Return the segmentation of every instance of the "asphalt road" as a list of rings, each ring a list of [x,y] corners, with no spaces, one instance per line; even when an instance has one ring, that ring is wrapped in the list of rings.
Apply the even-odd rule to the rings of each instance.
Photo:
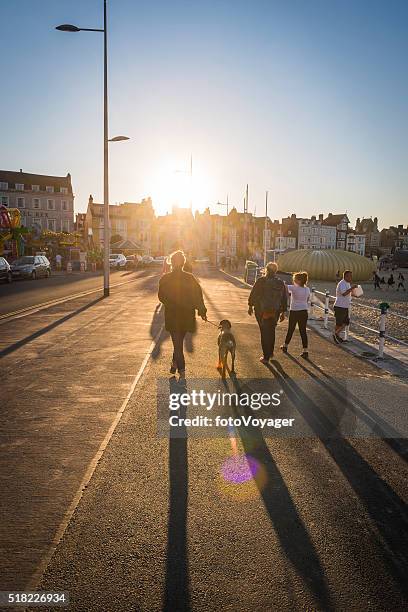
[[[3,321],[0,330],[0,378],[1,400],[0,445],[0,490],[0,538],[2,553],[0,557],[1,586],[23,589],[35,572],[52,543],[59,526],[71,504],[89,465],[110,428],[161,323],[156,314],[157,275],[144,272],[132,282],[113,289],[108,300],[101,299],[100,292],[65,302],[20,318]],[[72,290],[99,282],[101,278],[72,282],[67,286]],[[50,299],[52,292],[52,284],[48,290],[37,297]]]
[[[171,352],[169,340],[163,336],[90,482],[41,583],[41,588],[69,590],[72,610],[87,611],[181,610],[246,612],[306,610],[390,611],[406,609],[408,541],[406,439],[380,436],[396,436],[406,409],[407,381],[391,377],[317,336],[312,334],[309,363],[298,359],[299,341],[295,339],[290,356],[279,355],[269,368],[259,363],[258,325],[245,314],[248,290],[213,273],[202,278],[211,322],[228,316],[237,339],[237,376],[225,384],[232,391],[249,379],[279,385],[293,404],[299,426],[310,429],[301,437],[267,436],[237,428],[224,437],[196,438],[189,432],[187,438],[169,440],[156,433],[157,381],[162,377],[170,392],[176,388],[167,376]],[[187,341],[187,388],[191,390],[192,376],[213,380],[216,387],[221,385],[215,369],[217,329],[199,321],[198,334]],[[233,481],[225,473],[226,462],[243,456],[252,457],[255,467],[247,480]],[[340,415],[345,426],[355,425],[353,437],[324,432],[327,421]],[[356,435],[367,425],[372,437]],[[345,411],[344,381],[350,384]],[[278,343],[285,330],[284,324],[278,328]]]
[[[73,294],[103,287],[103,277],[101,273],[88,273],[74,273],[70,275],[57,273],[52,274],[50,278],[41,278],[34,281],[27,279],[14,280],[11,284],[0,283],[0,314],[4,314],[32,306],[51,300],[69,296]],[[144,270],[134,272],[130,271],[111,271],[111,283],[114,284],[139,276],[144,276],[147,272]]]
[[[253,612],[297,610],[374,611],[406,610],[407,602],[408,517],[406,512],[407,480],[406,406],[407,379],[392,377],[316,335],[310,334],[310,362],[299,360],[299,338],[294,339],[290,355],[280,355],[267,367],[259,363],[258,325],[246,313],[247,289],[215,272],[201,275],[210,322],[230,318],[237,341],[237,376],[224,383],[231,392],[259,383],[282,390],[297,420],[295,437],[270,436],[236,427],[223,436],[169,438],[157,436],[157,382],[160,378],[168,391],[176,390],[168,375],[171,348],[167,335],[162,334],[103,454],[48,565],[39,588],[70,591],[70,610],[124,612],[166,610]],[[94,455],[129,390],[130,384],[162,320],[155,295],[157,278],[147,277],[116,290],[108,301],[84,300],[29,316],[24,334],[17,320],[2,326],[2,389],[7,402],[2,421],[1,470],[3,481],[1,539],[7,549],[1,558],[2,589],[21,587],[40,565]],[[191,389],[194,376],[217,388],[224,388],[215,369],[217,328],[200,320],[197,334],[186,339],[187,389]],[[226,468],[233,459],[254,465],[243,480],[229,477]],[[281,342],[286,325],[279,325],[277,345]]]

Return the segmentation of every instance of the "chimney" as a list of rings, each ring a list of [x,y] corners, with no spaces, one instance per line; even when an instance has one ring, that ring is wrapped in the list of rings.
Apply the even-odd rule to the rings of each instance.
[[[311,218],[311,221],[316,221],[316,217],[314,214]]]
[[[331,212],[328,214],[329,219],[330,218],[333,216]]]
[[[21,168],[20,169],[20,173],[22,173],[23,172]]]
[[[319,221],[323,221],[324,217],[324,216],[323,214],[319,214],[318,219],[319,217]]]

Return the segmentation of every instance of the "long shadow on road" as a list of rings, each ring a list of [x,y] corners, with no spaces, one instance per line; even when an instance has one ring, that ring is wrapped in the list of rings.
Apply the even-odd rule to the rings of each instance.
[[[177,437],[173,436],[170,430],[169,447],[169,499],[166,567],[166,580],[163,607],[164,612],[187,612],[190,608],[189,572],[188,567],[187,534],[188,486],[188,463],[187,440],[187,430],[184,426],[178,428]],[[186,392],[186,388],[174,378],[170,378],[170,394],[174,393],[178,394]],[[180,418],[185,418],[185,407],[179,413]]]
[[[333,610],[327,580],[317,552],[306,528],[294,504],[286,484],[259,428],[253,428],[249,431],[246,427],[239,427],[238,431],[246,454],[254,458],[265,469],[267,476],[266,482],[260,483],[255,472],[253,477],[285,555],[289,561],[311,590],[314,597],[325,611]],[[246,392],[251,393],[251,389],[241,385],[236,377],[231,375],[233,386],[238,394]],[[241,408],[247,417],[251,414],[250,408]]]
[[[374,434],[389,446],[397,454],[406,462],[408,458],[408,443],[406,439],[400,437],[400,433],[351,392],[347,388],[347,408],[364,421],[371,427]],[[318,372],[324,378],[321,378],[297,359],[288,353],[287,357],[311,377],[317,383],[339,400],[344,400],[344,387],[338,381],[328,374],[319,366],[309,359],[304,362]]]
[[[74,317],[85,311],[105,298],[101,296],[81,307],[47,326],[20,340],[0,351],[0,358],[7,356],[28,343],[44,335]]]
[[[383,559],[385,565],[401,593],[407,598],[408,592],[407,572],[408,566],[408,518],[405,504],[391,488],[375,471],[356,450],[346,438],[339,433],[330,437],[321,436],[320,428],[316,426],[316,418],[321,422],[328,421],[327,417],[320,408],[295,382],[286,372],[280,363],[275,360],[266,366],[279,381],[288,397],[294,404],[299,412],[312,428],[355,492],[358,496],[375,525],[377,530],[381,537],[377,543],[379,552]]]

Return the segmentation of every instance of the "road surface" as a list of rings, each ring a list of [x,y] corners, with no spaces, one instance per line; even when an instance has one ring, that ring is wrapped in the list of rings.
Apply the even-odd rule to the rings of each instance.
[[[277,383],[296,408],[296,417],[310,432],[302,437],[264,436],[261,431],[249,437],[240,427],[225,437],[167,439],[156,434],[157,379],[167,380],[171,349],[167,335],[161,334],[131,397],[128,390],[162,321],[155,295],[157,278],[146,278],[118,289],[109,300],[71,304],[67,312],[53,311],[30,317],[24,339],[17,328],[7,323],[8,337],[2,338],[4,355],[2,375],[8,389],[1,456],[4,479],[2,538],[8,547],[2,570],[3,589],[23,587],[47,558],[49,564],[39,585],[41,589],[70,591],[70,610],[92,611],[219,610],[241,611],[310,610],[405,610],[407,603],[407,559],[408,543],[406,437],[397,437],[406,403],[407,379],[392,377],[312,333],[309,363],[297,358],[300,348],[297,337],[289,355],[280,355],[267,367],[259,363],[258,325],[246,315],[247,289],[215,272],[201,276],[210,321],[230,318],[237,341],[237,377],[226,382],[231,390],[248,379]],[[187,386],[191,376],[216,380],[216,327],[200,321],[197,334],[187,341]],[[343,380],[360,389],[360,395],[348,394],[349,407],[356,424],[377,431],[376,437],[326,436],[323,429],[336,406],[342,405]],[[125,397],[130,398],[80,500],[74,496]],[[235,482],[225,477],[225,463],[237,455],[251,457],[257,467],[244,482]],[[47,557],[56,529],[63,524],[65,530],[51,559]],[[278,344],[286,327],[278,327]]]

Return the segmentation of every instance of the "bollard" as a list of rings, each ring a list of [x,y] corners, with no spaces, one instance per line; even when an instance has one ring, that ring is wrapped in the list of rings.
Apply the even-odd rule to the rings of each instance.
[[[327,329],[328,329],[329,308],[329,304],[330,292],[326,290],[325,294],[325,298],[324,317],[324,328]]]
[[[315,290],[316,290],[314,286],[313,285],[311,289],[310,300],[310,318],[314,318],[314,310],[315,294]]]
[[[67,273],[72,273],[72,264],[70,260],[69,262],[68,260],[66,269]]]
[[[387,311],[390,306],[387,302],[383,302],[379,304],[380,311],[381,309],[379,328],[379,337],[378,358],[383,360],[384,356],[385,335],[386,325],[386,321]]]

